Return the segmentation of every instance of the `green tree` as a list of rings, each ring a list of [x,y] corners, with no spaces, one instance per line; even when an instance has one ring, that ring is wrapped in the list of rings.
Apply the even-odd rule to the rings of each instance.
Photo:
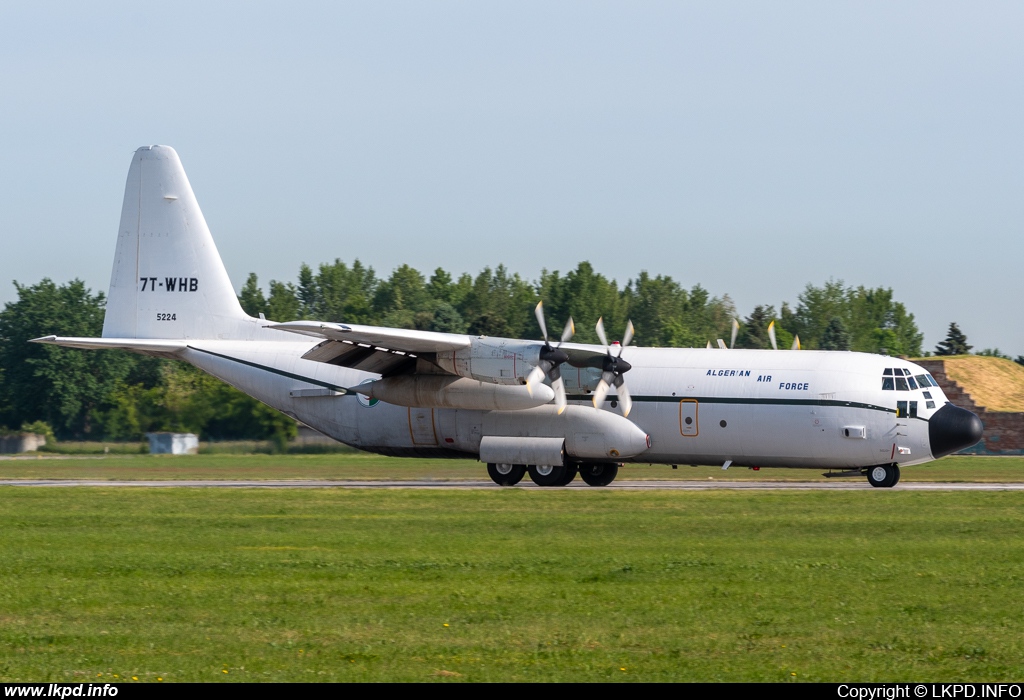
[[[951,322],[949,328],[946,338],[936,346],[935,355],[944,356],[968,354],[973,347],[967,343],[967,337],[959,328],[955,322]]]
[[[295,285],[272,280],[270,284],[270,293],[266,306],[266,317],[279,322],[285,322],[304,318],[302,307]]]
[[[240,304],[245,312],[250,316],[257,317],[262,313],[267,313],[267,303],[262,290],[259,286],[256,273],[252,272],[248,275],[245,285],[244,284],[238,296]]]
[[[79,279],[59,287],[47,278],[35,285],[25,286],[15,283],[18,295],[17,301],[7,303],[0,315],[0,365],[3,381],[0,385],[0,406],[4,407],[3,424],[13,428],[25,422],[44,421],[52,426],[59,437],[101,437],[101,414],[112,406],[112,395],[124,383],[153,382],[159,361],[135,356],[119,351],[86,351],[29,343],[31,339],[51,334],[67,336],[101,336],[105,299],[102,293],[92,294]]]
[[[627,303],[620,295],[615,282],[594,271],[593,266],[585,261],[578,264],[577,268],[563,276],[557,271],[552,272],[542,271],[536,294],[543,300],[550,334],[558,336],[563,325],[570,316],[574,319],[576,333],[575,342],[592,343],[599,342],[595,329],[598,319],[602,318],[609,341],[621,337],[625,331]],[[531,312],[527,311],[527,321],[524,325],[530,337],[540,337],[540,330]]]
[[[372,268],[365,267],[358,259],[350,267],[337,258],[332,264],[321,264],[315,274],[307,265],[301,266],[297,291],[302,308],[302,317],[325,321],[370,324],[376,323],[378,319],[373,307],[373,302],[379,283]]]
[[[686,291],[670,277],[661,275],[652,278],[645,270],[634,280],[629,282],[623,293],[627,303],[627,317],[633,321],[636,331],[636,343],[643,346],[664,347],[675,345],[679,342],[680,336],[685,334],[680,322],[687,312],[689,299]]]
[[[775,310],[773,306],[757,305],[748,317],[741,323],[741,327],[737,337],[737,347],[751,349],[771,349],[772,345],[768,333],[768,326],[775,320]]]
[[[824,350],[841,351],[849,350],[850,346],[850,336],[841,317],[835,315],[829,323],[822,335],[819,345],[820,349]]]
[[[427,309],[431,298],[422,274],[407,264],[403,264],[394,270],[389,278],[377,285],[374,295],[373,308],[376,315],[381,318],[394,311],[408,311],[414,313]]]
[[[502,337],[537,337],[540,330],[530,331],[537,326],[532,311],[537,299],[537,295],[532,285],[522,280],[518,274],[510,274],[503,264],[492,270],[486,267],[472,282],[472,286],[468,291],[457,309],[468,325],[468,332],[472,334]]]

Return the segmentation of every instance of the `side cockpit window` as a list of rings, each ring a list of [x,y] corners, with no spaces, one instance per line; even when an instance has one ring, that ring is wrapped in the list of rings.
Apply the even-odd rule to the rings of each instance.
[[[888,391],[894,390],[894,382],[893,377],[889,376],[885,376],[887,377],[883,377],[882,386],[882,390],[890,390]]]

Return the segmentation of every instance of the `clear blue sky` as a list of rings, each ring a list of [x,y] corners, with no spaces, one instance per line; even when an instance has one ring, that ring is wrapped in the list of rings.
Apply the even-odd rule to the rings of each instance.
[[[758,303],[794,302],[805,284],[834,278],[855,284],[890,287],[916,316],[930,349],[956,320],[974,345],[1024,355],[1024,192],[1024,39],[1024,4],[1017,2],[665,2],[421,2],[340,3],[5,3],[0,6],[0,302],[14,298],[12,281],[83,279],[95,289],[106,290],[127,169],[135,147],[156,142],[178,150],[236,287],[254,270],[262,279],[294,280],[300,263],[359,258],[384,275],[405,261],[428,273],[439,265],[457,274],[501,263],[533,280],[542,268],[568,270],[584,259],[623,284],[643,269],[731,296],[744,317]]]

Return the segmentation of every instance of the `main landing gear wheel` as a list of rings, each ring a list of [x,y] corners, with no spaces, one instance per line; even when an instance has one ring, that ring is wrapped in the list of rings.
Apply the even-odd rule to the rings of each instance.
[[[555,466],[545,465],[530,465],[526,468],[532,481],[539,486],[563,486],[567,485],[575,478],[576,472],[575,466],[568,467],[560,465]]]
[[[887,465],[879,465],[871,467],[867,471],[867,477],[869,482],[873,487],[888,488],[895,486],[900,481],[900,467],[896,464],[891,464]]]
[[[579,472],[581,477],[587,485],[600,487],[609,485],[616,478],[618,470],[618,465],[614,464],[594,463],[586,463],[579,466]]]
[[[526,473],[526,466],[503,463],[488,463],[487,468],[488,474],[495,483],[501,486],[512,486],[518,484],[522,479]]]

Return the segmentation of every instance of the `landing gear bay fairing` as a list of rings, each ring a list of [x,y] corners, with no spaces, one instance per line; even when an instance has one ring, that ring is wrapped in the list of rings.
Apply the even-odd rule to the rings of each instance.
[[[624,463],[640,463],[825,469],[834,475],[866,476],[872,486],[891,487],[899,481],[901,467],[925,463],[975,444],[982,437],[979,417],[948,402],[933,378],[919,365],[885,356],[848,352],[631,348],[632,325],[622,340],[609,345],[602,324],[597,327],[602,346],[570,343],[574,328],[570,319],[557,341],[549,339],[542,307],[536,308],[543,339],[512,339],[354,325],[341,320],[276,322],[249,316],[242,310],[176,151],[167,146],[148,146],[135,152],[128,176],[101,339],[47,336],[34,342],[86,349],[120,349],[189,362],[261,401],[350,446],[387,455],[477,458],[497,484],[514,485],[526,476],[542,486],[567,485],[578,475],[590,486],[608,486]]]

